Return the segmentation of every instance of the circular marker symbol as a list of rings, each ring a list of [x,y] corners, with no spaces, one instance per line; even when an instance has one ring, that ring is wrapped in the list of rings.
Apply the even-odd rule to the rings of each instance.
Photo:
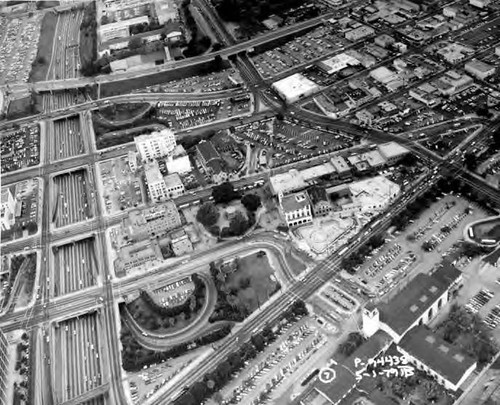
[[[319,379],[321,382],[326,384],[332,382],[336,377],[336,375],[335,370],[329,367],[325,367],[320,370],[319,375]]]

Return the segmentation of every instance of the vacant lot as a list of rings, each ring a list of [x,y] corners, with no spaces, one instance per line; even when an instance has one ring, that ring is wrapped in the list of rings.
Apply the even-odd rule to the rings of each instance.
[[[29,78],[29,82],[45,81],[52,56],[52,50],[53,42],[55,35],[56,27],[58,16],[51,12],[46,12],[42,21],[41,32],[38,44],[38,50],[36,58],[32,66]]]

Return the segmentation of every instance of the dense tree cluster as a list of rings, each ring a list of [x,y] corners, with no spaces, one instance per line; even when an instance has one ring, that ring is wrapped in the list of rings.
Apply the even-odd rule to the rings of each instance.
[[[354,268],[360,265],[365,261],[365,257],[373,250],[381,246],[384,242],[384,238],[380,235],[376,235],[371,238],[355,252],[343,259],[340,266],[350,273],[354,273]]]
[[[215,342],[225,337],[230,333],[231,327],[226,325],[215,331],[198,338],[193,341],[184,343],[180,345],[175,346],[168,350],[163,352],[150,350],[145,348],[139,344],[126,325],[122,325],[121,337],[120,338],[123,349],[122,354],[122,364],[125,371],[135,372],[141,370],[144,366],[162,362],[185,354],[188,350]]]
[[[348,336],[345,342],[344,342],[339,345],[339,352],[348,357],[353,354],[355,350],[363,344],[366,339],[358,332],[353,332],[348,334]]]
[[[97,41],[96,30],[97,26],[96,15],[96,6],[95,2],[90,2],[85,6],[83,18],[80,27],[80,39],[81,45],[91,49],[90,56],[89,58],[82,58],[81,63],[81,73],[85,76],[92,76],[99,72],[99,69],[95,62],[97,59]]]
[[[229,182],[224,182],[223,184],[217,185],[212,188],[212,196],[214,200],[214,203],[219,204],[226,204],[236,199],[238,199],[242,196],[234,188],[233,184]]]
[[[261,200],[259,196],[255,194],[247,194],[242,197],[241,202],[243,206],[248,210],[246,211],[252,212],[256,211],[260,206],[261,204]]]
[[[185,21],[188,28],[191,33],[191,39],[187,45],[187,49],[183,52],[185,57],[191,57],[199,55],[207,51],[211,45],[211,41],[209,37],[203,35],[199,39],[198,27],[196,22],[194,18],[191,13],[190,7],[190,0],[184,0],[181,7],[185,17]]]
[[[218,365],[214,371],[205,374],[203,380],[195,383],[179,398],[174,403],[174,405],[197,405],[201,403],[219,390],[232,379],[232,374],[242,369],[245,362],[254,359],[259,352],[263,351],[265,347],[275,341],[276,335],[269,327],[265,327],[261,332],[254,335],[235,352],[231,353],[223,362]],[[297,317],[307,315],[307,310],[303,301],[297,301],[284,313],[283,317],[291,321],[295,321]]]
[[[498,350],[492,338],[491,333],[478,315],[469,313],[461,306],[453,305],[447,318],[441,326],[443,329],[443,338],[448,342],[452,344],[458,343],[460,337],[467,335],[468,337],[466,346],[462,348],[471,356],[478,360],[478,366],[482,366],[490,361]]]
[[[219,218],[220,214],[216,206],[211,202],[207,202],[202,204],[199,209],[196,216],[196,220],[208,228],[214,226],[217,222]]]

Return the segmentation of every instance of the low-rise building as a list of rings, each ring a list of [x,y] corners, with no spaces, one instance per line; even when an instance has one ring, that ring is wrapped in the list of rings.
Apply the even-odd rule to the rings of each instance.
[[[181,256],[185,254],[193,252],[193,246],[189,237],[185,231],[181,229],[170,234],[172,251],[173,251],[175,256]]]
[[[148,16],[140,16],[129,19],[123,20],[116,22],[108,24],[102,25],[101,24],[99,28],[100,42],[106,42],[116,38],[121,38],[129,36],[129,31],[131,26],[150,22]]]
[[[467,72],[480,79],[483,80],[495,74],[496,69],[495,66],[486,63],[477,59],[473,59],[465,64],[464,68]]]
[[[378,150],[383,158],[384,158],[388,165],[392,165],[409,153],[409,150],[395,142],[390,142],[378,145]]]
[[[293,103],[304,97],[314,94],[320,90],[319,86],[314,82],[299,73],[297,73],[280,80],[273,83],[272,86],[284,100],[288,103]]]
[[[485,8],[489,5],[491,1],[489,0],[469,0],[469,4],[473,6],[481,9]]]
[[[172,153],[176,146],[175,134],[169,128],[158,131],[138,136],[134,138],[135,145],[143,160],[146,160],[164,157]]]
[[[387,34],[382,34],[378,36],[377,36],[374,41],[376,45],[381,46],[379,47],[387,48],[391,46],[395,43],[395,39],[391,36]]]
[[[164,180],[169,198],[176,198],[181,195],[185,194],[185,189],[181,179],[178,173],[172,173],[164,176]]]
[[[168,155],[166,159],[166,164],[167,170],[169,174],[173,173],[177,173],[182,174],[190,172],[192,169],[189,157],[182,145],[177,145],[170,155]]]
[[[270,185],[271,191],[273,195],[286,194],[306,188],[308,184],[304,180],[301,175],[299,171],[295,169],[292,169],[288,172],[282,173],[274,175],[270,177]]]
[[[462,91],[468,88],[474,84],[473,78],[465,74],[461,74],[456,71],[452,70],[447,72],[442,76],[436,80],[432,83],[438,90],[440,94],[445,95],[452,95]]]
[[[304,191],[284,196],[280,194],[278,197],[280,208],[287,224],[290,227],[307,224],[312,222],[312,209],[310,200],[308,194]]]
[[[340,178],[347,178],[351,176],[351,169],[345,159],[341,156],[335,156],[330,159],[330,161],[337,172]]]
[[[312,206],[313,214],[316,217],[320,217],[328,215],[333,209],[332,205],[324,188],[315,186],[308,190],[308,192]]]
[[[374,29],[370,27],[365,25],[362,25],[358,27],[349,31],[345,32],[345,38],[350,41],[357,41],[364,38],[371,36],[375,34],[375,30]]]
[[[144,165],[145,175],[149,193],[151,200],[155,202],[162,201],[169,199],[169,193],[157,161],[153,160],[148,162]]]
[[[327,74],[331,74],[336,73],[350,66],[356,66],[360,64],[360,61],[354,57],[346,53],[342,53],[321,61],[317,64],[319,68]]]
[[[228,177],[228,174],[225,169],[225,165],[223,160],[218,152],[210,141],[201,141],[196,147],[197,154],[198,160],[202,166],[204,170],[212,176],[212,180],[216,183],[221,183],[226,181]]]
[[[131,172],[135,173],[137,169],[137,153],[134,151],[129,151],[127,155],[127,161]]]
[[[123,228],[129,237],[129,240],[139,240],[166,235],[168,232],[181,226],[181,219],[175,203],[171,199],[163,204],[140,211],[131,211],[128,216],[123,222]]]

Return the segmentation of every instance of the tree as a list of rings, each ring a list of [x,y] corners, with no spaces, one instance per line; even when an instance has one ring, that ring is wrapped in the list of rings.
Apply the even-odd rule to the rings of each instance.
[[[205,226],[208,227],[215,225],[219,218],[220,213],[215,205],[211,202],[207,202],[200,206],[196,216],[196,219]]]
[[[229,229],[231,235],[238,236],[242,235],[248,230],[249,226],[248,220],[245,217],[240,211],[237,211],[235,215],[230,222]]]
[[[229,182],[226,182],[219,185],[214,186],[212,190],[212,196],[216,204],[223,203],[228,203],[231,201],[240,197],[239,193],[235,191],[233,184]]]
[[[142,46],[142,39],[139,37],[134,36],[134,37],[131,38],[128,44],[129,49],[134,50],[136,50]]]
[[[101,18],[101,25],[105,25],[109,23],[109,18],[105,15],[104,14]]]
[[[261,200],[259,196],[255,194],[246,194],[241,200],[241,202],[246,209],[251,212],[253,212],[257,210],[261,204]]]

